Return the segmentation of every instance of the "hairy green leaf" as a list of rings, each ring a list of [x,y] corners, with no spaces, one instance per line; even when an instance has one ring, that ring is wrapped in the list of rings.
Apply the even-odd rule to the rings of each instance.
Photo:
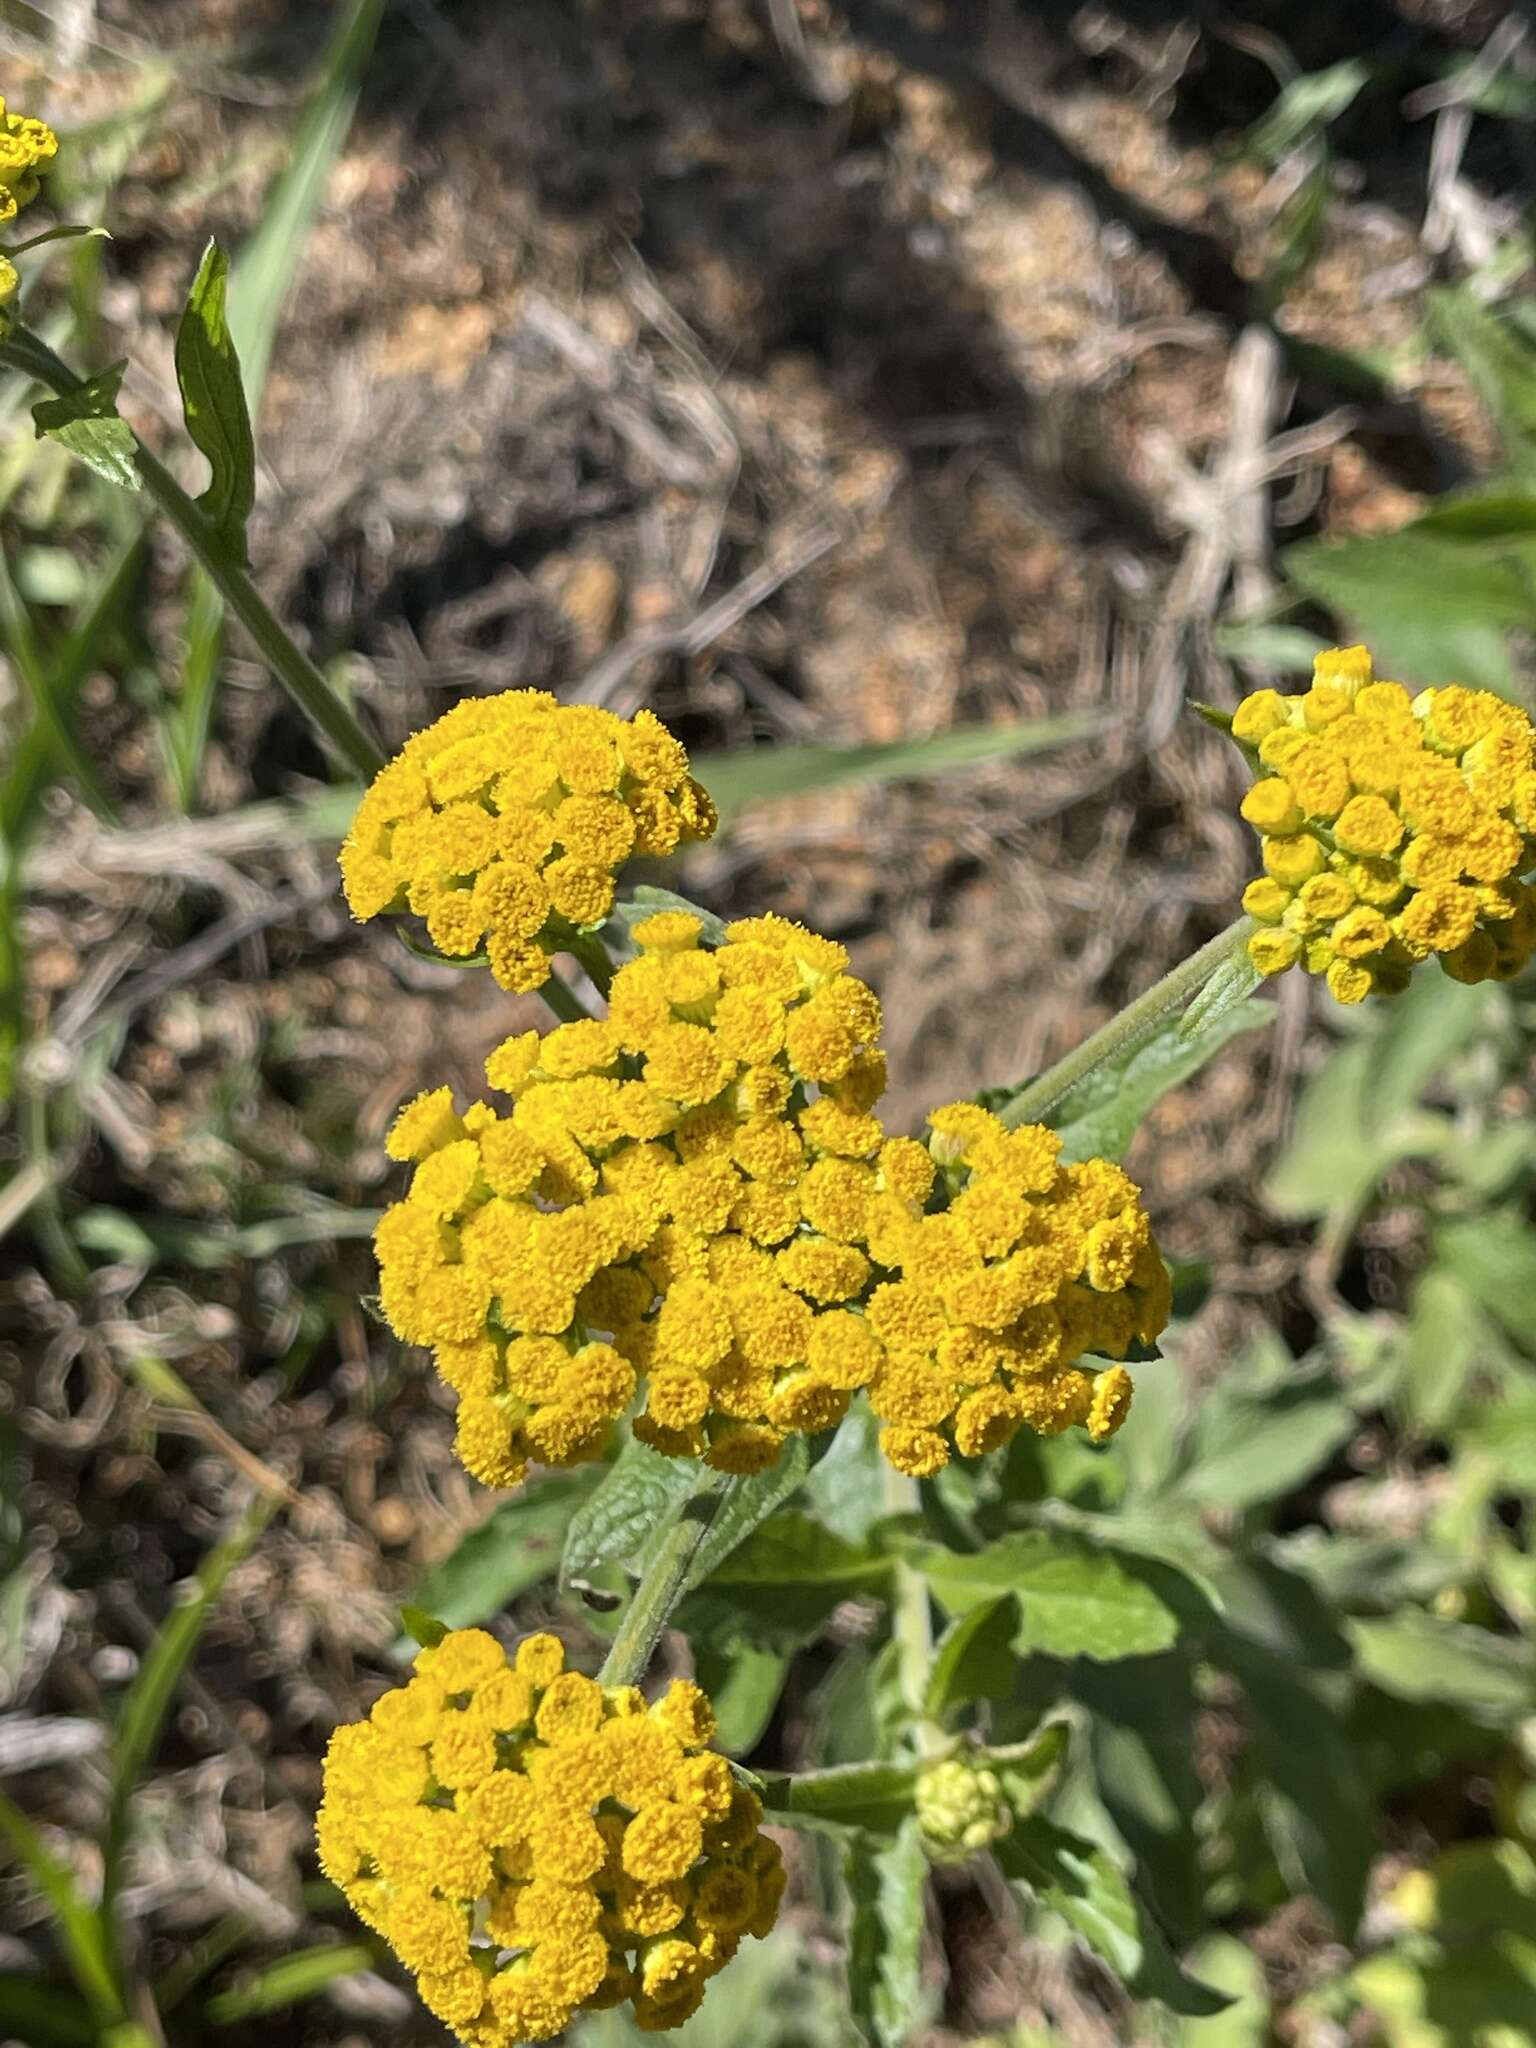
[[[907,1820],[893,1841],[877,1844],[859,1835],[852,1839],[845,1853],[844,1872],[851,1908],[848,1935],[848,1985],[852,2021],[871,2048],[899,2048],[923,2028],[932,2010],[932,1991],[921,1970],[927,1865],[915,1821]]]
[[[924,1710],[937,1721],[952,1709],[975,1701],[1000,1697],[1007,1691],[1014,1674],[1013,1642],[1019,1626],[1015,1601],[1007,1594],[977,1604],[953,1622],[937,1646],[928,1679]]]
[[[1111,1058],[1083,1078],[1047,1114],[1047,1120],[1063,1139],[1063,1159],[1075,1162],[1095,1157],[1122,1160],[1143,1118],[1160,1098],[1199,1071],[1236,1036],[1272,1026],[1276,1012],[1272,1002],[1249,999],[1255,977],[1236,964],[1226,1000],[1190,1024],[1177,1013],[1170,1015],[1151,1038],[1143,1041],[1122,1058]]]
[[[651,1544],[695,1494],[699,1497],[696,1513],[704,1525],[686,1584],[697,1587],[804,1482],[808,1456],[803,1436],[789,1440],[776,1466],[734,1484],[722,1502],[718,1495],[719,1478],[691,1460],[668,1458],[630,1437],[596,1489],[578,1505],[569,1522],[560,1569],[561,1586],[579,1585],[604,1568],[619,1566],[635,1577],[643,1575]]]
[[[1410,1701],[1444,1701],[1484,1726],[1512,1726],[1528,1716],[1536,1688],[1536,1658],[1529,1643],[1413,1608],[1406,1608],[1388,1617],[1350,1621],[1347,1626],[1362,1676],[1391,1695]]]
[[[1302,590],[1331,608],[1369,643],[1386,670],[1419,679],[1451,676],[1510,695],[1516,686],[1507,637],[1513,628],[1530,630],[1536,614],[1536,497],[1496,488],[1443,501],[1395,533],[1336,541],[1310,540],[1295,544],[1283,554],[1284,569]]]
[[[1063,1919],[1135,1995],[1156,1999],[1178,2014],[1200,2017],[1223,2010],[1229,2002],[1226,1996],[1187,1974],[1174,1959],[1154,1922],[1136,1898],[1127,1879],[1102,1848],[1040,1816],[1033,1814],[1018,1821],[997,1848],[998,1859],[1009,1878]]]
[[[1144,1580],[1132,1574],[1112,1551],[1099,1548],[1073,1534],[1033,1530],[1011,1533],[977,1554],[958,1553],[931,1544],[913,1546],[909,1560],[926,1578],[934,1595],[950,1614],[962,1614],[1004,1592],[1015,1595],[1021,1619],[1014,1640],[1018,1648],[1060,1657],[1083,1656],[1099,1660],[1154,1654],[1170,1647],[1178,1633],[1177,1617]]]
[[[765,1809],[788,1820],[829,1823],[889,1833],[899,1829],[912,1810],[919,1767],[911,1763],[874,1761],[834,1766],[800,1774],[768,1774],[761,1779]]]

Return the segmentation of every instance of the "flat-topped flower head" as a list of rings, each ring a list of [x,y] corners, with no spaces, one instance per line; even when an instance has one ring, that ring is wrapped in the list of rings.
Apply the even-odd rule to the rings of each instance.
[[[10,221],[39,194],[39,173],[51,163],[59,147],[53,130],[36,118],[10,113],[0,97],[0,225]],[[18,292],[20,279],[14,266],[8,258],[0,254],[0,339],[11,326],[11,303]]]
[[[317,1838],[321,1868],[415,1977],[424,2003],[468,2048],[508,2048],[553,2037],[579,2014],[629,2002],[643,2031],[670,2030],[697,2011],[707,1984],[747,1936],[764,1937],[776,1919],[785,1879],[777,1844],[760,1833],[761,1804],[708,1746],[715,1728],[707,1699],[694,1684],[678,1680],[650,1707],[635,1688],[606,1688],[566,1668],[563,1644],[547,1633],[524,1638],[510,1658],[492,1636],[475,1629],[452,1632],[418,1655],[411,1681],[382,1696],[366,1721],[337,1728],[327,1752]]]
[[[11,220],[38,195],[39,173],[51,163],[57,153],[58,143],[54,131],[39,119],[9,112],[4,99],[0,97],[0,223]]]
[[[948,1206],[936,1211],[915,1192],[885,1194],[870,1207],[868,1254],[890,1275],[869,1295],[867,1321],[884,1352],[870,1381],[870,1403],[884,1424],[880,1447],[893,1465],[917,1477],[932,1476],[955,1452],[969,1458],[1000,1447],[1023,1426],[1048,1436],[1079,1425],[1097,1442],[1117,1431],[1130,1408],[1131,1377],[1119,1360],[1162,1333],[1170,1308],[1169,1283],[1137,1187],[1118,1166],[1102,1160],[1062,1165],[1059,1138],[1041,1125],[1008,1131],[996,1116],[969,1102],[933,1112],[928,1146],[949,1195]]]
[[[415,1163],[409,1195],[383,1217],[377,1235],[383,1312],[402,1339],[433,1345],[441,1371],[460,1394],[458,1450],[471,1471],[491,1484],[514,1485],[530,1462],[565,1464],[601,1455],[609,1423],[644,1385],[636,1432],[657,1449],[742,1473],[774,1463],[788,1433],[832,1428],[873,1368],[875,1348],[847,1306],[867,1294],[873,1269],[861,1245],[867,1206],[886,1183],[886,1135],[871,1110],[883,1087],[879,1004],[834,944],[778,917],[732,924],[721,947],[705,948],[698,918],[668,911],[635,927],[639,956],[614,977],[610,1017],[509,1039],[487,1061],[487,1080],[512,1101],[507,1115],[481,1102],[460,1115],[445,1088],[407,1104],[388,1139],[391,1156]]]
[[[408,911],[424,919],[433,944],[446,956],[469,957],[483,950],[498,984],[511,991],[534,991],[548,979],[549,956],[573,938],[602,924],[613,907],[615,871],[632,855],[660,856],[713,834],[717,817],[707,794],[691,776],[686,751],[648,710],[628,721],[598,707],[561,705],[545,691],[517,690],[463,701],[412,739],[375,779],[362,800],[339,858],[347,901],[359,920]]]
[[[1418,962],[1436,955],[1446,972],[1464,982],[1512,978],[1536,951],[1536,892],[1524,878],[1536,865],[1536,730],[1525,712],[1492,693],[1451,686],[1410,694],[1401,684],[1375,679],[1368,651],[1359,646],[1317,656],[1312,688],[1296,696],[1261,689],[1238,706],[1231,730],[1259,771],[1241,812],[1259,834],[1265,873],[1244,891],[1244,907],[1259,925],[1247,948],[1254,967],[1268,975],[1296,966],[1323,976],[1336,1000],[1355,1004],[1371,993],[1399,993]]]

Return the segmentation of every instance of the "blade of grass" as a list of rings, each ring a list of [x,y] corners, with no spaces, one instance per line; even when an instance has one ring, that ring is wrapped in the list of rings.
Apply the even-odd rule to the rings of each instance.
[[[68,1993],[55,1990],[32,1977],[12,1970],[0,1972],[0,2038],[12,2038],[43,2048],[92,2048],[98,2039],[98,2026],[90,2008]]]
[[[341,10],[315,86],[295,133],[288,167],[268,196],[261,223],[233,265],[228,316],[230,335],[239,356],[250,416],[256,419],[281,313],[329,176],[350,128],[365,67],[372,51],[382,10],[382,0],[350,0]],[[178,806],[184,811],[192,809],[208,738],[221,663],[224,601],[205,572],[195,568],[188,581],[182,690],[165,719],[165,748]]]
[[[1105,720],[1098,712],[1074,712],[1009,726],[959,728],[923,739],[864,746],[801,745],[765,748],[696,757],[692,767],[725,819],[752,802],[856,783],[877,783],[928,776],[981,763],[1027,755],[1095,736],[1104,730]]]
[[[58,1933],[76,1983],[101,2026],[108,2027],[124,2021],[126,2010],[115,1976],[104,1915],[82,1896],[72,1871],[44,1842],[24,1812],[0,1791],[0,1833],[56,1915]]]
[[[117,549],[91,599],[78,616],[64,641],[38,673],[37,685],[52,706],[53,724],[35,723],[17,743],[0,790],[0,839],[13,851],[26,840],[55,762],[54,727],[69,726],[80,684],[130,605],[142,566],[145,544],[143,533],[135,532]],[[34,686],[32,678],[21,667],[21,656],[7,645],[30,691]]]
[[[30,612],[15,584],[5,552],[0,549],[0,639],[31,702],[34,724],[45,740],[57,771],[73,779],[93,812],[107,823],[116,823],[117,814],[92,758],[82,745],[69,712],[79,678],[60,673],[60,663],[52,650],[45,650]]]
[[[278,1500],[269,1495],[252,1504],[235,1533],[210,1554],[197,1574],[193,1596],[170,1614],[160,1628],[125,1699],[115,1735],[110,1790],[103,1838],[104,1898],[109,1906],[119,1884],[132,1796],[154,1752],[177,1685],[230,1572],[244,1558],[277,1508]]]
[[[374,1967],[374,1953],[361,1942],[342,1945],[318,1945],[279,1959],[247,1981],[209,1999],[204,2009],[208,2023],[220,2027],[286,2008],[319,1994],[336,1980]]]

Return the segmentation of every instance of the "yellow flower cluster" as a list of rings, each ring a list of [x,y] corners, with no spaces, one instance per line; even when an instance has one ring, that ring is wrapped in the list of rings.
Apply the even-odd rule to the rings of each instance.
[[[717,818],[706,792],[690,777],[687,753],[648,710],[627,721],[594,706],[562,706],[546,691],[518,690],[464,701],[412,738],[371,784],[339,856],[347,901],[360,921],[405,909],[423,918],[433,944],[446,956],[469,957],[483,949],[497,982],[511,992],[535,991],[548,979],[548,957],[574,936],[597,928],[612,911],[615,872],[630,855],[660,856],[712,834]]]
[[[774,916],[733,924],[718,950],[703,949],[697,917],[665,911],[634,928],[640,955],[614,977],[609,1017],[509,1039],[486,1062],[489,1083],[514,1100],[508,1117],[478,1103],[459,1117],[445,1088],[408,1103],[388,1139],[392,1156],[418,1162],[407,1198],[384,1215],[377,1234],[383,1311],[400,1337],[434,1346],[439,1369],[460,1395],[458,1452],[488,1484],[515,1484],[529,1458],[560,1465],[594,1457],[644,1374],[648,1399],[636,1431],[659,1449],[739,1473],[772,1464],[788,1431],[831,1427],[872,1368],[859,1324],[838,1307],[863,1293],[872,1268],[857,1246],[869,1197],[916,1160],[932,1174],[920,1147],[887,1143],[870,1107],[883,1087],[879,1005],[834,944]]]
[[[1437,954],[1446,972],[1467,983],[1518,974],[1536,948],[1536,891],[1521,878],[1536,862],[1536,734],[1526,713],[1493,694],[1454,686],[1410,694],[1400,683],[1375,679],[1368,650],[1357,647],[1318,655],[1312,688],[1292,698],[1264,689],[1243,700],[1231,730],[1263,771],[1243,801],[1242,815],[1260,834],[1265,874],[1247,887],[1243,906],[1261,927],[1249,940],[1249,956],[1258,972],[1272,975],[1296,965],[1323,977],[1337,1001],[1354,1004],[1373,992],[1400,993],[1416,963]]]
[[[631,2003],[643,2031],[667,2030],[687,2020],[744,1935],[765,1936],[775,1921],[785,1879],[778,1846],[759,1832],[761,1804],[708,1746],[715,1730],[712,1708],[698,1686],[678,1680],[651,1706],[635,1687],[608,1688],[565,1668],[563,1645],[548,1633],[523,1638],[511,1660],[489,1633],[461,1629],[418,1655],[412,1679],[379,1699],[368,1720],[337,1729],[327,1752],[317,1836],[321,1868],[416,1977],[423,2001],[469,2048],[499,2048],[554,2037],[580,2012]]]
[[[871,1259],[893,1276],[870,1293],[865,1322],[885,1352],[871,1379],[871,1406],[885,1424],[880,1448],[897,1469],[924,1478],[943,1468],[952,1447],[967,1458],[1006,1444],[1023,1424],[1047,1436],[1080,1424],[1098,1442],[1117,1431],[1129,1411],[1133,1383],[1123,1364],[1086,1370],[1084,1357],[1118,1359],[1160,1335],[1170,1311],[1169,1282],[1136,1186],[1119,1167],[1103,1160],[1061,1165],[1059,1138],[1041,1125],[1009,1131],[993,1114],[973,1104],[959,1102],[931,1115],[929,1151],[944,1178],[948,1204],[931,1214],[920,1196],[872,1202],[865,1241]]]
[[[50,163],[57,151],[57,139],[52,129],[36,118],[8,113],[4,99],[0,97],[0,225],[11,220],[38,195],[40,169]],[[0,334],[7,324],[6,309],[20,283],[15,268],[7,257],[0,256]]]
[[[719,948],[705,949],[697,917],[665,911],[634,928],[640,955],[614,978],[609,1017],[509,1039],[487,1061],[487,1080],[514,1101],[509,1117],[481,1102],[459,1115],[446,1088],[407,1104],[388,1139],[391,1156],[416,1162],[408,1197],[385,1214],[377,1234],[383,1311],[400,1337],[433,1346],[440,1371],[460,1396],[457,1451],[487,1484],[515,1485],[531,1460],[564,1465],[601,1455],[608,1425],[645,1386],[635,1433],[661,1451],[744,1473],[773,1464],[788,1433],[828,1430],[867,1386],[890,1461],[915,1474],[997,1447],[1024,1423],[1048,1433],[1079,1423],[1103,1438],[1125,1417],[1129,1375],[1076,1369],[1084,1352],[1119,1358],[1166,1321],[1167,1284],[1134,1183],[1105,1162],[1060,1167],[1057,1139],[1039,1127],[1010,1133],[989,1112],[961,1104],[933,1118],[932,1147],[886,1134],[873,1109],[885,1085],[878,1002],[836,944],[772,915],[731,924]]]

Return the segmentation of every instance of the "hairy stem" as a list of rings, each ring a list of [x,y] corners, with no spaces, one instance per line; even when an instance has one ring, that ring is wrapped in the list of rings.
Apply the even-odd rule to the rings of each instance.
[[[903,1700],[912,1720],[913,1742],[920,1758],[930,1756],[942,1737],[926,1715],[925,1705],[933,1651],[931,1608],[927,1584],[921,1575],[898,1554],[894,1566],[892,1601],[892,1630],[897,1649],[898,1672]],[[891,1514],[921,1516],[922,1510],[918,1481],[886,1465],[883,1475],[884,1505]]]
[[[590,1021],[590,1014],[574,990],[551,966],[546,980],[537,993],[561,1023]]]
[[[1255,926],[1245,915],[1177,966],[1075,1049],[1007,1100],[997,1113],[1010,1129],[1038,1121],[1076,1085],[1107,1060],[1134,1051],[1152,1037],[1171,1013],[1186,1006],[1223,966],[1239,958]]]
[[[645,1671],[673,1611],[684,1594],[701,1545],[715,1516],[738,1482],[733,1478],[722,1483],[711,1473],[697,1491],[682,1502],[676,1519],[663,1531],[597,1678],[603,1686],[617,1687],[636,1683]]]
[[[181,536],[257,646],[261,656],[307,718],[353,771],[370,781],[384,764],[384,756],[314,662],[299,648],[265,602],[244,567],[234,557],[201,510],[140,440],[135,459],[145,489]],[[47,345],[25,328],[17,327],[0,347],[0,359],[64,398],[76,393],[82,382]]]

